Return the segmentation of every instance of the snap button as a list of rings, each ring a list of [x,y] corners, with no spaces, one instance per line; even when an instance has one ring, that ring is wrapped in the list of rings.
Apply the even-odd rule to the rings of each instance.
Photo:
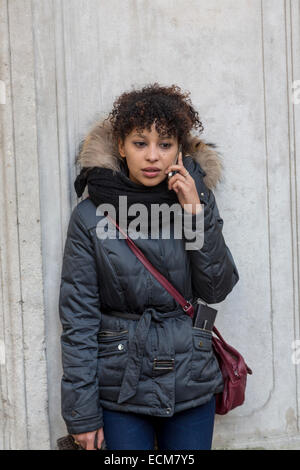
[[[201,340],[199,343],[200,348],[202,345],[203,347],[203,342]]]
[[[204,193],[202,191],[200,195],[203,196],[204,196]]]
[[[168,414],[171,412],[171,408],[167,408],[166,411],[167,415]]]
[[[118,346],[119,351],[120,350],[123,350],[124,348],[124,346],[121,342]]]

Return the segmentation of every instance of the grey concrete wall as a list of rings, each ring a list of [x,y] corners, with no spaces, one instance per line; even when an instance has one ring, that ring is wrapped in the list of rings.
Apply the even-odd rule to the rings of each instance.
[[[74,157],[80,141],[94,122],[109,111],[116,96],[124,90],[156,81],[166,85],[174,83],[191,92],[191,99],[199,111],[205,127],[204,138],[217,144],[225,160],[225,179],[215,193],[224,222],[224,235],[239,268],[240,281],[230,296],[220,305],[217,324],[226,339],[243,353],[255,374],[249,377],[245,404],[225,416],[216,416],[213,448],[300,448],[299,417],[299,366],[292,359],[293,341],[299,339],[299,240],[300,104],[293,100],[293,83],[300,78],[300,4],[298,0],[151,0],[0,0],[0,150],[0,268],[1,283],[0,298],[0,449],[23,449],[54,448],[56,439],[67,432],[60,414],[60,327],[57,308],[63,247],[70,213],[77,201],[73,186],[75,176]]]

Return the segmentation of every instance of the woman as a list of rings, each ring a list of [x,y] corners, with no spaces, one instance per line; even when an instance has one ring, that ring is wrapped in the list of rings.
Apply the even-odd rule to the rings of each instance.
[[[147,209],[139,236],[133,240],[150,262],[189,301],[195,305],[198,297],[208,303],[222,302],[239,280],[239,274],[222,234],[223,221],[219,214],[213,191],[221,175],[221,161],[212,144],[206,144],[190,132],[194,129],[204,129],[188,96],[176,86],[163,87],[155,83],[123,94],[116,101],[107,119],[96,124],[83,143],[78,160],[82,168],[75,182],[75,189],[80,198],[87,185],[88,196],[74,208],[70,219],[64,253],[60,291],[59,308],[63,331],[61,337],[63,370],[62,385],[62,414],[70,434],[87,450],[99,448],[104,440],[108,449],[153,449],[155,437],[159,450],[211,449],[215,409],[215,394],[223,390],[222,375],[212,348],[212,333],[194,327],[191,318],[137,258],[117,230],[112,238],[111,224],[106,217],[108,204],[113,208],[116,219],[132,238],[137,232],[135,204]],[[170,211],[170,236],[160,236],[167,223],[166,218],[151,217],[151,208],[157,203],[169,208],[176,203],[192,225],[192,231],[197,230],[200,213],[204,225],[204,244],[200,248],[186,249],[187,235],[176,237],[174,233],[175,215]],[[125,226],[121,208],[121,196],[125,197],[128,209]],[[151,237],[151,226],[157,226],[160,237]]]

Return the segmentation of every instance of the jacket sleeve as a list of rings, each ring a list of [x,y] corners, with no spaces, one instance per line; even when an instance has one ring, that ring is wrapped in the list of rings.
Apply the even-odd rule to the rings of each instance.
[[[223,220],[220,216],[215,197],[212,190],[208,189],[202,180],[201,189],[201,197],[199,191],[199,196],[204,212],[204,242],[202,248],[197,250],[187,250],[190,259],[192,276],[192,288],[194,296],[202,299],[208,303],[217,303],[223,301],[232,290],[239,279],[239,274],[231,253],[225,242],[222,231],[223,227]],[[197,231],[196,215],[191,215],[192,223],[192,229]]]
[[[77,434],[95,430],[103,426],[102,409],[99,403],[97,371],[97,355],[98,349],[97,336],[100,326],[101,314],[96,262],[93,244],[89,233],[80,215],[80,211],[77,205],[71,215],[68,228],[64,251],[61,278],[59,301],[59,314],[62,326],[61,342],[63,374],[61,382],[61,409],[69,434]]]

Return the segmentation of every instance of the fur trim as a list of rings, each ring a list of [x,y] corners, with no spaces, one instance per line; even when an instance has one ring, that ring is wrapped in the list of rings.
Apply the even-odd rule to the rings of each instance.
[[[110,122],[105,120],[97,122],[80,145],[80,150],[75,163],[79,163],[81,167],[92,167],[96,166],[101,167],[110,168],[115,171],[120,171],[120,162],[122,158],[119,154],[117,143],[112,139],[112,131]],[[207,143],[198,137],[190,135],[188,142],[189,146],[187,154],[194,158],[200,166],[202,170],[206,173],[203,179],[206,186],[210,189],[216,188],[217,184],[222,181],[222,175],[224,167],[221,155],[215,150],[216,145],[212,143]]]

